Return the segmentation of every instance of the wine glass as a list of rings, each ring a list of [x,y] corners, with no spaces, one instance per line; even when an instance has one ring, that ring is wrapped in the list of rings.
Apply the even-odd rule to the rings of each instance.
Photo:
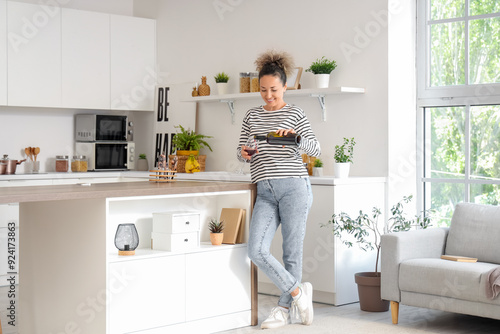
[[[252,158],[255,153],[256,153],[258,148],[257,143],[257,142],[253,137],[249,137],[242,149],[243,150]],[[244,174],[243,170],[245,166],[249,161],[245,159],[245,162],[242,162],[238,171],[236,172],[239,174]]]

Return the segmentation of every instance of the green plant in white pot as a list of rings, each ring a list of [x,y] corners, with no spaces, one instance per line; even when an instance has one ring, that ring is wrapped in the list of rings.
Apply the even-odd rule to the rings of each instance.
[[[335,145],[334,164],[334,177],[339,178],[347,178],[349,174],[350,164],[353,163],[353,150],[356,143],[353,138],[345,138],[344,136],[343,141],[344,141],[342,145]]]
[[[308,69],[306,69],[306,72],[312,72],[315,76],[316,84],[317,88],[328,88],[329,84],[330,76],[331,72],[337,67],[336,61],[327,59],[323,56],[322,58],[318,59],[312,63]]]
[[[313,176],[317,176],[319,177],[323,176],[323,163],[321,159],[317,158],[314,160],[313,169]]]
[[[229,77],[225,72],[221,72],[214,76],[219,96],[220,95],[228,94],[227,93],[227,89]]]
[[[379,225],[379,218],[383,217],[380,208],[373,207],[371,215],[367,214],[360,210],[358,217],[352,217],[344,212],[332,215],[332,219],[326,224],[322,224],[319,226],[329,228],[335,236],[340,239],[343,244],[349,247],[356,245],[363,251],[376,250],[375,272],[361,272],[355,274],[355,281],[358,285],[358,290],[361,309],[365,311],[387,311],[389,307],[389,301],[383,301],[380,296],[380,280],[381,274],[378,270],[378,266],[381,247],[381,235],[387,233],[407,231],[413,228],[424,229],[430,226],[431,221],[427,214],[432,210],[424,211],[410,219],[407,218],[404,212],[404,205],[410,203],[413,196],[404,197],[390,209],[391,216],[387,220],[387,224]]]
[[[137,162],[137,171],[148,171],[148,161],[146,155],[147,154],[141,153],[143,154],[139,154],[139,158]]]

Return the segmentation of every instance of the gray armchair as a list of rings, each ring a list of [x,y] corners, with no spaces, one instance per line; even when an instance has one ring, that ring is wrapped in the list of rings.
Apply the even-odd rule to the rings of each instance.
[[[492,299],[486,297],[486,287],[489,273],[500,265],[500,207],[466,203],[461,203],[456,206],[449,228],[435,228],[387,234],[382,236],[381,277],[381,298],[391,301],[392,322],[398,324],[399,303],[409,305],[491,318],[500,319],[500,297]],[[439,257],[444,254],[478,258],[477,262],[473,263],[444,260]]]

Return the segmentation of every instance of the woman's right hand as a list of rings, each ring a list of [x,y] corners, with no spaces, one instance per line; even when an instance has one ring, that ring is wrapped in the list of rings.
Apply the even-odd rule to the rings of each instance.
[[[251,160],[252,156],[251,156],[247,153],[246,149],[250,149],[250,148],[244,145],[242,145],[241,152],[242,157],[247,160]],[[257,151],[252,155],[258,154],[258,148]]]

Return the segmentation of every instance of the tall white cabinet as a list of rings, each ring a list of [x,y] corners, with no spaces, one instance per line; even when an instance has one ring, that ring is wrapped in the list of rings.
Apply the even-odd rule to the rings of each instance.
[[[156,55],[156,37],[154,33],[156,24],[154,20],[140,18],[115,15],[111,15],[111,108],[121,110],[153,110],[155,86],[157,81],[155,53]]]
[[[8,16],[7,21],[8,43],[8,99],[9,105],[21,106],[44,107],[61,106],[61,15],[59,7],[43,6],[36,6],[24,3],[7,1]]]
[[[0,0],[0,105],[7,105],[7,6],[6,1]]]
[[[62,107],[71,108],[106,109],[110,108],[110,30],[109,25],[110,18],[108,14],[99,13],[68,9],[64,8],[62,14]]]

